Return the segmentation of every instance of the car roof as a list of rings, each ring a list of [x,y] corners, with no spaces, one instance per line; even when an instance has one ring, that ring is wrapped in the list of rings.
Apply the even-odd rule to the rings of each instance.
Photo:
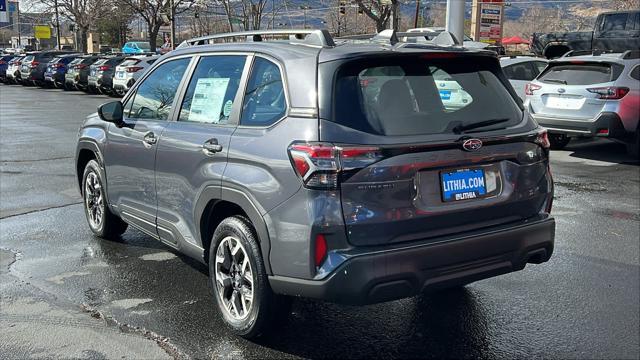
[[[169,57],[210,52],[256,52],[268,55],[280,60],[285,63],[304,58],[318,59],[319,63],[368,55],[379,55],[400,54],[432,52],[436,53],[451,52],[465,54],[481,54],[495,57],[495,53],[479,49],[471,49],[455,46],[449,47],[425,44],[416,44],[404,43],[391,45],[373,41],[369,42],[355,43],[344,42],[331,47],[312,46],[284,41],[270,41],[266,42],[245,42],[210,44],[182,47],[163,56]]]
[[[637,63],[639,59],[637,58],[626,59],[622,58],[623,53],[603,53],[599,55],[590,55],[568,56],[563,57],[554,59],[549,61],[551,63],[556,63],[576,61],[601,62],[611,63],[615,63],[623,65],[627,65]]]

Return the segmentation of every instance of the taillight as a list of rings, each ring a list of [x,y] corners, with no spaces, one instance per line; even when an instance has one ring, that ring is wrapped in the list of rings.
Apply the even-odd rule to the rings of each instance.
[[[531,83],[527,83],[525,86],[525,94],[528,95],[533,95],[533,92],[538,90],[541,89],[541,86],[536,84]]]
[[[6,64],[6,61],[2,60],[0,60],[0,65],[2,65]]]
[[[85,64],[78,64],[77,66],[76,64],[74,68],[80,70],[85,68],[88,66]]]
[[[380,149],[376,147],[362,146],[337,146],[332,144],[322,143],[294,143],[289,148],[289,154],[294,168],[296,172],[301,178],[305,187],[317,189],[337,189],[339,185],[339,172],[346,170],[351,170],[368,166],[378,161],[383,157]]]
[[[535,140],[535,143],[539,145],[546,150],[549,150],[551,145],[549,140],[547,130],[543,130],[538,133],[538,134]]]
[[[60,68],[64,67],[64,64],[60,63],[56,63],[52,64],[52,67],[56,68]]]
[[[316,267],[320,267],[320,266],[324,261],[327,255],[327,244],[325,236],[322,234],[318,234],[315,241],[314,262]]]
[[[131,67],[127,67],[126,70],[128,73],[133,73],[143,69],[143,67],[133,66]]]
[[[623,87],[616,87],[613,86],[609,87],[588,88],[587,91],[597,94],[599,99],[621,99],[629,92],[629,88]]]
[[[110,69],[110,66],[108,65],[103,65],[99,66],[97,70],[100,71],[106,71]]]
[[[40,63],[36,61],[32,61],[30,65],[31,68],[36,68],[39,64]]]
[[[18,66],[22,64],[22,62],[21,61],[17,61],[16,63],[15,61],[15,65],[19,65]]]

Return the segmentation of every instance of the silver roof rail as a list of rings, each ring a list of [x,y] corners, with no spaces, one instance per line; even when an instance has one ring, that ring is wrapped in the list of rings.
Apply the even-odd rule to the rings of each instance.
[[[335,46],[333,39],[327,30],[309,29],[275,29],[273,30],[259,30],[238,32],[224,33],[200,37],[187,40],[180,44],[177,48],[182,48],[188,46],[195,46],[215,43],[215,40],[226,39],[232,39],[227,42],[234,42],[233,38],[244,38],[246,42],[263,42],[265,37],[282,37],[288,34],[288,39],[291,43],[325,47],[331,47]]]
[[[387,43],[394,45],[400,42],[404,42],[400,39],[413,38],[432,36],[434,32],[397,32],[390,29],[386,29],[371,38],[372,41]],[[463,43],[457,39],[453,34],[447,31],[443,31],[432,39],[425,41],[429,44],[439,46],[459,46]]]

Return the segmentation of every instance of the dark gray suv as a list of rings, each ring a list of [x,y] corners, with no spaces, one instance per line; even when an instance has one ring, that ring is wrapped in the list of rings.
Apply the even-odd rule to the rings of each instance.
[[[525,268],[526,263],[541,263],[550,259],[554,244],[555,220],[550,216],[553,194],[546,133],[533,121],[504,75],[494,53],[427,44],[376,41],[335,44],[326,30],[278,30],[218,35],[191,40],[159,59],[121,100],[104,104],[80,128],[76,156],[78,178],[91,231],[102,238],[118,237],[130,224],[169,246],[208,264],[214,296],[224,321],[240,336],[255,337],[286,314],[291,297],[302,296],[349,304],[367,304],[407,297],[423,292],[456,286]]]

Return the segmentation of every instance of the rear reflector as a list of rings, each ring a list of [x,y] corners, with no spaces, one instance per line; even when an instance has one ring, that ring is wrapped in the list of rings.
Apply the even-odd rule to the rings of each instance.
[[[323,263],[326,257],[327,253],[327,245],[325,237],[323,234],[319,234],[316,236],[315,245],[315,266],[318,267]]]
[[[607,129],[599,129],[597,132],[598,135],[607,135],[609,134],[609,130]]]
[[[543,148],[547,150],[550,149],[550,145],[551,145],[549,140],[547,131],[546,130],[542,130],[537,136],[535,142],[535,143],[539,145]]]

